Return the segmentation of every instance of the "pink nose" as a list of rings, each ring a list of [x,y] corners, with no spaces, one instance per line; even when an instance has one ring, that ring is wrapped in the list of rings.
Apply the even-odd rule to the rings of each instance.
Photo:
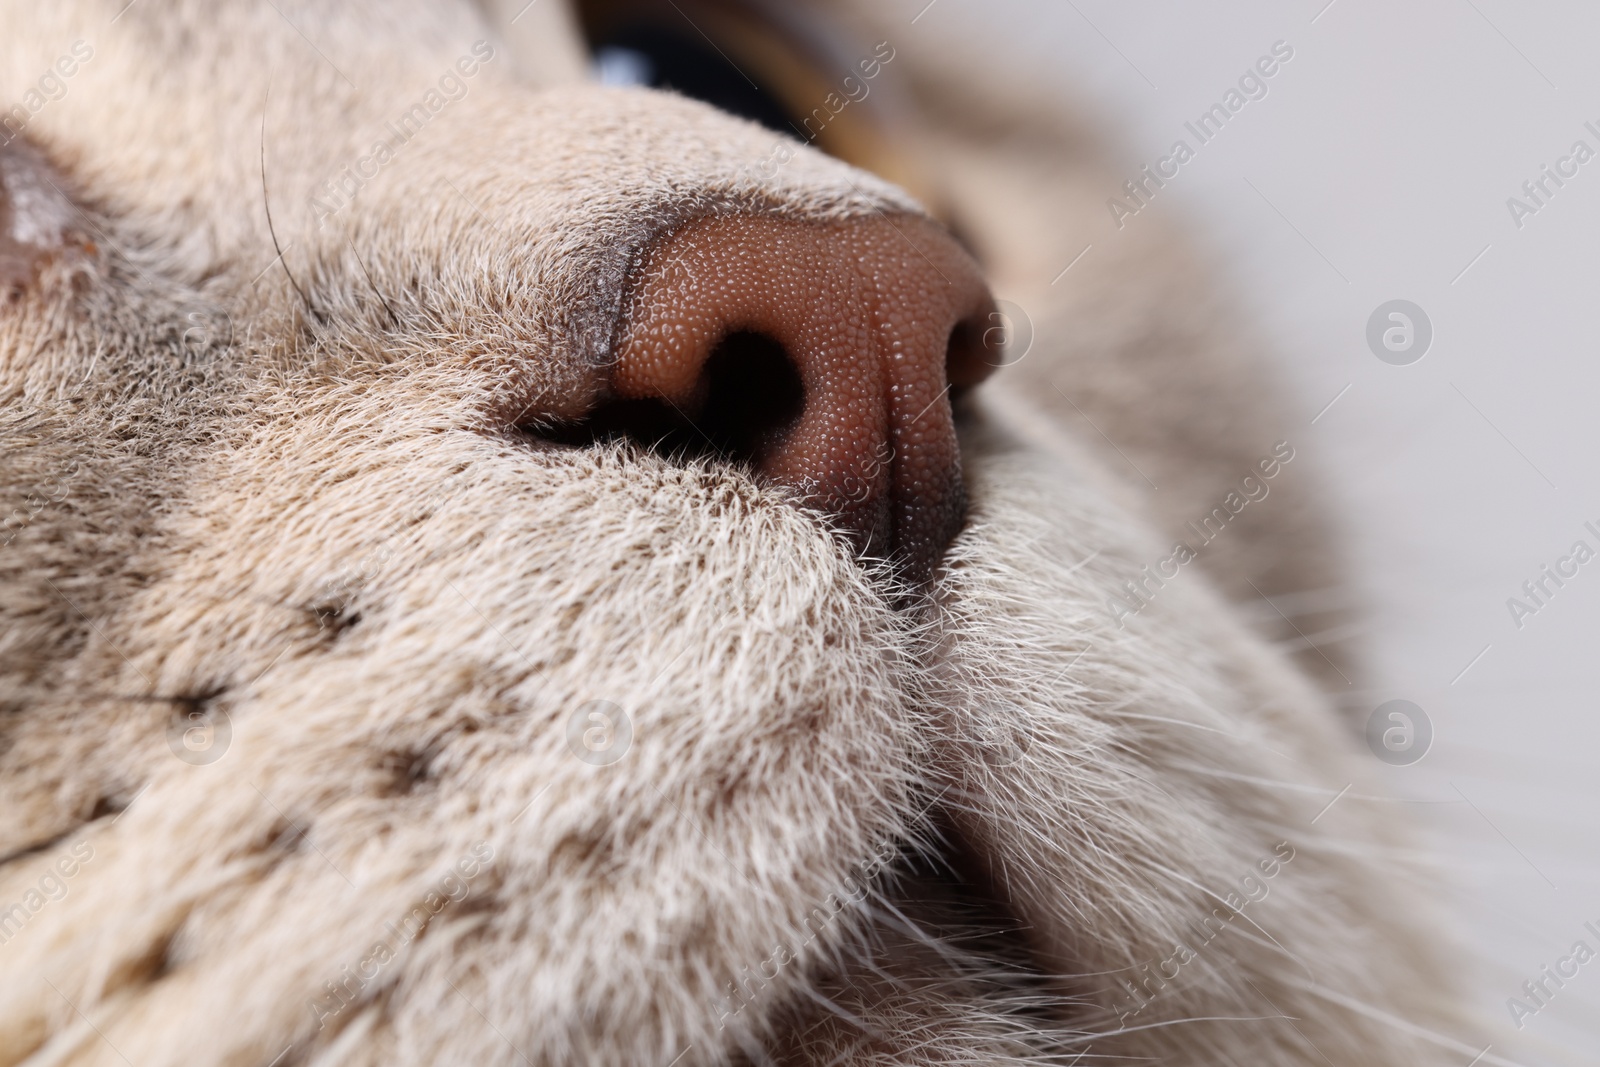
[[[648,252],[627,302],[609,386],[618,399],[663,401],[710,434],[742,436],[757,475],[793,489],[802,503],[830,516],[864,555],[894,558],[908,582],[925,582],[962,521],[966,504],[949,392],[980,382],[998,360],[985,346],[985,324],[994,306],[976,264],[941,228],[918,218],[884,216],[824,224],[732,215],[702,220],[668,235]]]

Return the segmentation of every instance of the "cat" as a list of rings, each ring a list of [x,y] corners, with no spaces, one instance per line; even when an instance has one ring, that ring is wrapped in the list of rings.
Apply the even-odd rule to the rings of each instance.
[[[1367,753],[1326,692],[1360,675],[1356,657],[1303,645],[1269,599],[1339,586],[1341,565],[1297,412],[1181,232],[1154,214],[1096,245],[1111,173],[1091,125],[1029,79],[863,5],[471,3],[467,0],[73,1],[6,5],[0,55],[0,284],[0,807],[0,1064],[888,1064],[893,1063],[1458,1064],[1477,1052],[1397,818],[1341,794]],[[672,348],[706,307],[715,336],[771,319],[734,348]],[[938,340],[884,400],[896,336]],[[819,324],[864,346],[795,348]]]

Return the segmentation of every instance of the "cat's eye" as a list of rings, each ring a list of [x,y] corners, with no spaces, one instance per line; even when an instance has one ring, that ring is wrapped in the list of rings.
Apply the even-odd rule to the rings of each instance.
[[[900,143],[881,101],[890,91],[883,75],[895,60],[896,50],[890,42],[845,41],[831,33],[814,10],[713,0],[590,0],[577,6],[591,51],[595,78],[604,84],[633,85],[674,91],[750,120],[905,186],[931,207],[936,198]]]
[[[640,86],[671,90],[710,104],[735,115],[761,123],[776,132],[794,135],[798,126],[780,97],[755,82],[742,68],[717,49],[709,39],[698,36],[685,19],[682,27],[671,26],[670,20],[639,18],[621,21],[601,37],[593,50],[594,72],[603,84]]]

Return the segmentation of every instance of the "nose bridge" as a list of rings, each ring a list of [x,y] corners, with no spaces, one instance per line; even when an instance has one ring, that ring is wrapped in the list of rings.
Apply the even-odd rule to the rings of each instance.
[[[893,557],[908,581],[923,582],[960,523],[965,505],[949,390],[951,368],[963,383],[982,377],[990,364],[981,348],[983,318],[993,305],[974,262],[944,232],[922,218],[880,216],[822,224],[763,217],[723,216],[695,222],[659,240],[645,256],[628,299],[610,371],[610,388],[618,398],[665,400],[692,422],[703,413],[714,387],[711,368],[732,337],[755,334],[778,345],[799,381],[798,411],[763,427],[751,460],[759,476],[794,489],[799,502],[829,515],[865,555]]]

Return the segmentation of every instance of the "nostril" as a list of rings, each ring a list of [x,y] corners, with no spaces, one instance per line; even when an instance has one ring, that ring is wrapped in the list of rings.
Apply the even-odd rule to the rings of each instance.
[[[986,315],[974,315],[961,320],[951,329],[946,348],[945,364],[946,378],[954,394],[959,394],[984,380],[998,364],[999,348],[994,342],[995,333]]]
[[[805,391],[801,376],[781,343],[768,336],[752,331],[736,331],[722,340],[709,355],[702,376],[706,401],[695,421],[718,454],[737,461],[755,463],[795,425],[803,412]]]
[[[540,430],[541,436],[566,444],[582,446],[605,440],[628,440],[661,455],[676,459],[714,457],[753,468],[760,467],[763,456],[779,443],[803,413],[805,390],[800,374],[781,343],[756,331],[734,331],[717,344],[708,357],[697,381],[685,395],[675,398],[614,398],[597,405],[581,423]]]

